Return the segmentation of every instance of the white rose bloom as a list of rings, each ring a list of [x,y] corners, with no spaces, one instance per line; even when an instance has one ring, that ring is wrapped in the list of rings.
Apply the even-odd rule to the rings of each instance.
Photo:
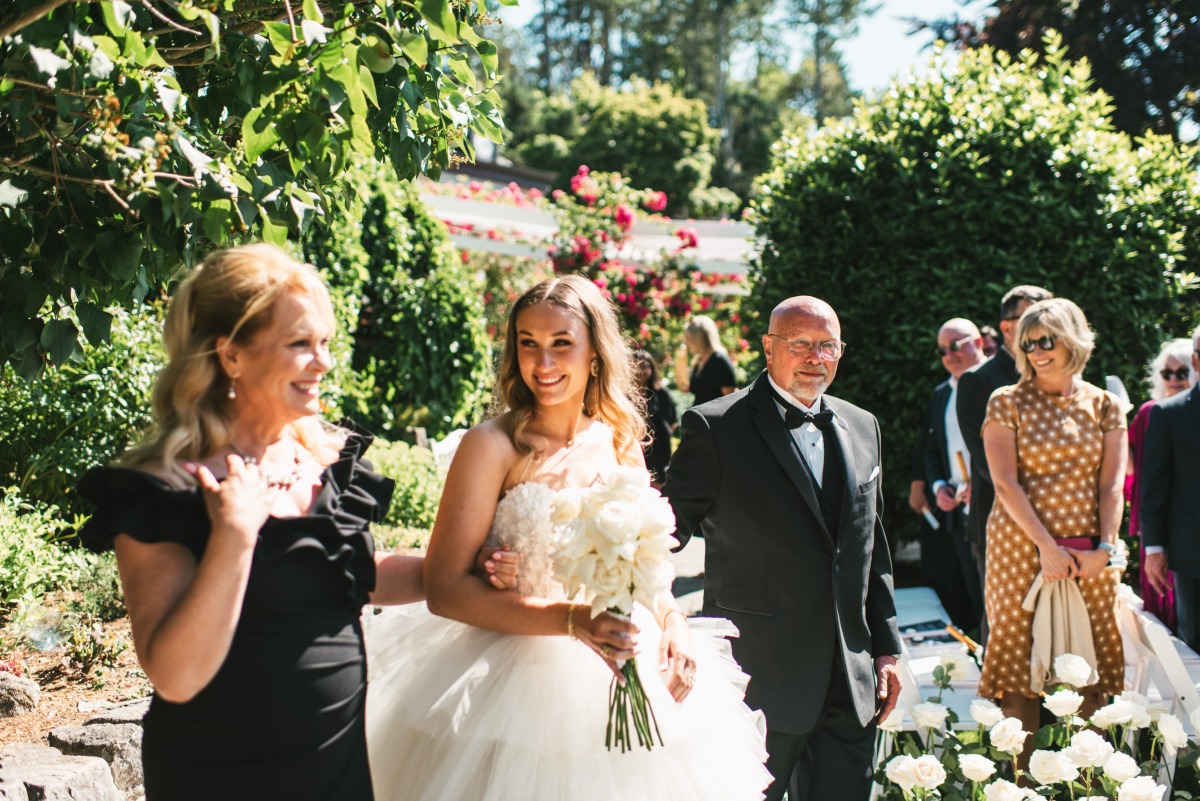
[[[1134,691],[1127,691],[1121,693],[1118,698],[1123,701],[1127,701],[1148,710],[1151,706],[1148,698],[1141,694]]]
[[[1079,768],[1102,767],[1114,753],[1114,748],[1105,738],[1095,732],[1088,730],[1084,730],[1076,733],[1072,738],[1070,746],[1062,751],[1072,763]]]
[[[985,756],[974,754],[967,754],[959,757],[959,765],[964,776],[969,780],[977,782],[986,780],[995,773],[996,767],[994,762]]]
[[[1094,668],[1084,658],[1074,654],[1067,653],[1059,655],[1054,661],[1054,675],[1062,682],[1078,688],[1088,686],[1096,681]]]
[[[913,719],[917,726],[922,727],[939,728],[943,725],[948,713],[948,709],[945,705],[929,702],[924,702],[914,706],[912,710]]]
[[[1021,751],[1025,739],[1029,736],[1029,732],[1023,730],[1021,720],[1009,717],[1002,720],[990,729],[990,743],[1000,751],[1014,754]]]
[[[931,755],[924,755],[914,760],[911,770],[916,786],[928,791],[934,790],[946,781],[947,775],[943,766],[937,758]]]
[[[1149,724],[1149,712],[1132,702],[1116,698],[1108,705],[1099,709],[1093,716],[1091,722],[1098,728],[1110,728],[1116,725],[1134,724],[1135,728],[1139,728]],[[1136,722],[1140,719],[1144,719],[1144,723],[1139,727]]]
[[[880,730],[891,732],[898,732],[903,728],[904,712],[900,706],[896,706],[883,721],[877,725]]]
[[[1141,773],[1138,764],[1132,757],[1120,752],[1116,752],[1104,763],[1103,772],[1110,778],[1119,783],[1127,781]]]
[[[987,801],[1025,801],[1026,797],[1024,790],[1011,782],[1004,780],[998,780],[984,787],[984,796]]]
[[[965,662],[968,657],[964,653],[953,651],[947,651],[942,653],[939,659],[939,664],[945,673],[948,680],[953,681],[966,680],[969,676]]]
[[[1170,714],[1162,714],[1157,723],[1158,731],[1168,751],[1172,753],[1187,745],[1188,739],[1182,724],[1178,718]]]
[[[1045,707],[1057,717],[1073,716],[1081,706],[1083,698],[1080,694],[1068,689],[1062,689],[1046,697],[1043,702]]]
[[[971,701],[969,709],[971,717],[980,725],[990,729],[1002,720],[1004,716],[1000,708],[993,703],[984,699],[977,698]]]
[[[1119,787],[1117,801],[1161,801],[1166,790],[1165,786],[1157,784],[1153,778],[1148,776],[1142,776],[1127,780]]]
[[[1061,752],[1042,750],[1035,750],[1029,759],[1029,772],[1037,780],[1040,785],[1049,785],[1061,782],[1070,782],[1078,776],[1078,770],[1071,760]]]
[[[910,793],[915,785],[917,780],[914,770],[915,760],[909,755],[900,755],[889,761],[886,766],[885,771],[888,780],[899,786],[906,795]]]

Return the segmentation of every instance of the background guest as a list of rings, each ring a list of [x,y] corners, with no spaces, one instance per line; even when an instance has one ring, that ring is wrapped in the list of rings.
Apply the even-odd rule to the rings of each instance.
[[[1160,400],[1151,408],[1145,434],[1139,482],[1139,520],[1144,556],[1143,568],[1153,588],[1164,595],[1170,587],[1168,570],[1174,572],[1175,605],[1179,636],[1193,648],[1200,647],[1199,625],[1200,615],[1200,492],[1196,492],[1200,484],[1200,385],[1194,385],[1191,389]],[[1190,359],[1193,375],[1200,371],[1200,328],[1196,328],[1191,341],[1192,351]]]
[[[638,350],[633,354],[638,365],[643,394],[646,400],[645,414],[650,440],[643,448],[647,469],[651,472],[653,484],[658,487],[665,478],[672,451],[672,435],[677,425],[677,409],[669,391],[663,386],[654,360],[645,350]]]
[[[986,539],[988,519],[996,496],[981,433],[990,396],[998,388],[1014,384],[1020,379],[1013,353],[1016,347],[1015,333],[1017,322],[1023,312],[1032,304],[1053,297],[1049,291],[1037,286],[1018,286],[1006,293],[1000,303],[1001,320],[999,326],[1003,341],[995,356],[977,370],[965,373],[960,379],[956,401],[960,428],[972,462],[972,496],[968,516],[966,534],[976,561],[978,573],[986,584]],[[988,628],[986,604],[981,638],[986,641]]]
[[[1131,537],[1140,540],[1141,531],[1139,517],[1141,467],[1143,461],[1145,437],[1151,409],[1157,401],[1185,392],[1196,383],[1196,375],[1191,366],[1192,342],[1184,337],[1166,341],[1149,367],[1149,381],[1151,388],[1151,398],[1138,411],[1130,427],[1128,472],[1125,488],[1125,496],[1130,505],[1129,533]],[[1152,584],[1146,569],[1140,571],[1140,592],[1144,609],[1157,617],[1173,631],[1178,629],[1172,576],[1168,573],[1165,578],[1165,591],[1159,592]],[[1139,564],[1144,566],[1145,551],[1142,545]]]
[[[1002,338],[1000,334],[996,329],[989,325],[984,325],[980,329],[983,344],[982,349],[986,358],[992,358],[1002,345]]]
[[[676,380],[681,391],[689,392],[694,396],[693,404],[698,405],[735,392],[737,382],[733,363],[721,342],[715,322],[708,316],[698,315],[691,318],[684,331],[685,350],[693,356],[690,366],[682,353],[676,360]],[[686,387],[681,378],[688,375]]]
[[[1094,347],[1094,337],[1080,308],[1067,299],[1051,299],[1034,304],[1024,312],[1017,327],[1019,383],[996,391],[989,402],[983,436],[997,500],[988,519],[986,601],[991,630],[978,692],[982,697],[999,697],[1004,714],[1021,719],[1027,731],[1038,731],[1040,698],[1030,676],[1034,615],[1021,607],[1039,571],[1045,581],[1076,580],[1087,608],[1099,682],[1081,690],[1086,700],[1081,715],[1086,719],[1105,695],[1124,691],[1123,645],[1113,612],[1120,571],[1108,568],[1110,554],[1116,543],[1123,509],[1121,490],[1127,453],[1126,422],[1119,399],[1080,378]]]

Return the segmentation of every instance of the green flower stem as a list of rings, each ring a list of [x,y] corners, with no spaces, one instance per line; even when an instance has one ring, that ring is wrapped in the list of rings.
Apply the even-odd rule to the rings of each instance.
[[[639,745],[652,750],[656,737],[660,746],[663,741],[651,705],[636,668],[635,660],[631,659],[620,669],[625,681],[622,685],[615,676],[610,684],[609,701],[609,719],[606,731],[605,745],[610,750],[616,745],[622,753],[633,748],[630,727],[631,722]]]

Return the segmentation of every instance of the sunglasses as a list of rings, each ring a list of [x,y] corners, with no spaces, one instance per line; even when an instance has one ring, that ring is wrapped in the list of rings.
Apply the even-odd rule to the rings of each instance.
[[[1036,347],[1044,351],[1050,351],[1054,349],[1056,344],[1056,336],[1047,335],[1036,339],[1023,341],[1020,345],[1020,349],[1027,354],[1032,353]]]
[[[1175,370],[1167,369],[1162,369],[1159,373],[1163,380],[1168,381],[1174,380],[1185,381],[1189,379],[1191,374],[1189,368],[1182,367]]]
[[[969,336],[951,343],[946,347],[938,346],[934,349],[939,357],[944,357],[951,352],[957,353],[968,343],[974,341],[975,337]]]

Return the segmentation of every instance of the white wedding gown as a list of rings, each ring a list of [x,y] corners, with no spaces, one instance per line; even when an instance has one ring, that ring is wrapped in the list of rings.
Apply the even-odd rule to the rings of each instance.
[[[650,611],[638,605],[632,617],[640,630],[638,668],[665,744],[624,753],[604,748],[611,672],[590,648],[565,636],[527,636],[496,633],[432,615],[424,603],[390,608],[379,615],[366,614],[368,661],[367,736],[376,801],[757,801],[771,778],[764,766],[765,720],[742,703],[748,678],[733,661],[726,635],[737,634],[727,621],[706,621],[709,626],[693,626],[692,639],[698,665],[694,690],[681,704],[673,701],[657,668],[660,631]],[[521,555],[519,592],[563,600],[563,590],[550,576],[549,509],[555,490],[532,481],[513,488],[499,503],[489,542],[508,544]]]

